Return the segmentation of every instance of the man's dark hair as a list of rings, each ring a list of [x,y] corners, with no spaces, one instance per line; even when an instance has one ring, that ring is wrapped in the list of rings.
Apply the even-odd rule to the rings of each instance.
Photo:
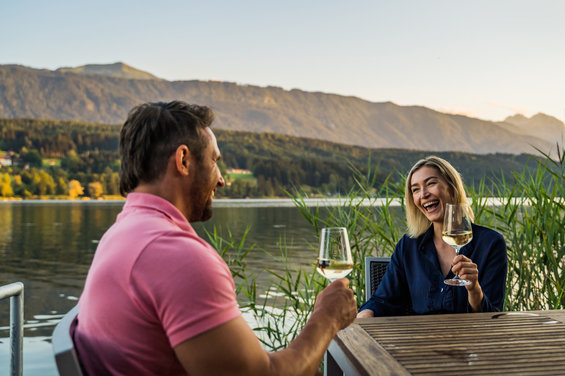
[[[124,196],[135,188],[142,182],[149,183],[162,176],[166,169],[168,161],[171,155],[180,145],[185,144],[199,162],[202,157],[202,153],[209,141],[202,130],[210,126],[214,118],[213,110],[205,106],[192,105],[181,101],[166,102],[146,103],[132,109],[121,129],[119,144],[121,161],[120,176],[120,193]]]

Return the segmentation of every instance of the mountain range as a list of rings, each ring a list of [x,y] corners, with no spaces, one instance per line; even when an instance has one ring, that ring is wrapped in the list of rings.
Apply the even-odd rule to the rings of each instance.
[[[539,113],[530,118],[520,115],[512,116],[499,123],[470,117],[443,113],[421,106],[401,106],[391,102],[375,103],[355,97],[298,90],[286,90],[274,86],[263,87],[226,82],[190,80],[186,81],[168,81],[122,63],[90,65],[73,68],[60,68],[56,70],[36,69],[18,65],[0,65],[0,118],[38,118],[62,120],[78,120],[97,123],[122,124],[132,106],[149,101],[167,101],[178,99],[212,107],[216,113],[214,128],[256,132],[272,132],[286,135],[319,139],[372,148],[394,148],[431,151],[457,151],[482,154],[495,153],[524,153],[537,154],[535,147],[549,154],[555,151],[556,142],[564,143],[565,124],[556,118]]]

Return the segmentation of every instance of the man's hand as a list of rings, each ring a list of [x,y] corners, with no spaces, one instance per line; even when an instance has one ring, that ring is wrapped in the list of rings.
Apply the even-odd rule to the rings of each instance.
[[[356,300],[352,291],[349,287],[350,282],[346,277],[333,282],[324,289],[317,297],[312,316],[322,315],[323,319],[335,321],[336,325],[336,331],[344,328],[350,325],[356,317],[357,311]]]

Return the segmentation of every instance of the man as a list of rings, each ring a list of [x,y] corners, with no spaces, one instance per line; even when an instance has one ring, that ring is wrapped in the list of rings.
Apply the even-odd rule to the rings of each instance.
[[[346,279],[335,281],[319,294],[311,317],[301,332],[288,348],[274,353],[266,352],[242,317],[237,304],[234,283],[227,266],[215,250],[195,233],[189,222],[206,220],[211,217],[214,192],[225,184],[217,164],[220,154],[216,139],[210,128],[214,115],[209,108],[176,101],[168,103],[149,103],[133,108],[120,132],[120,152],[121,156],[120,191],[128,198],[115,223],[102,237],[92,263],[79,304],[80,309],[74,339],[81,363],[88,374],[159,375],[177,374],[206,375],[310,375],[315,373],[325,350],[337,331],[349,325],[356,315],[356,304]]]

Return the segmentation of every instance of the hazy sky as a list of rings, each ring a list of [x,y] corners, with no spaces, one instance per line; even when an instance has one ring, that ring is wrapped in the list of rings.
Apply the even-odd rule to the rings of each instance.
[[[189,0],[132,1],[106,0],[86,1],[0,0],[0,64],[20,64],[36,68],[55,69],[62,66],[122,62],[169,80],[211,79],[263,86],[275,86],[356,96],[374,102],[390,101],[402,105],[423,105],[440,111],[458,113],[490,120],[499,120],[518,112],[528,116],[542,112],[565,121],[565,0],[471,0],[411,0],[336,1],[332,0],[237,1]]]

